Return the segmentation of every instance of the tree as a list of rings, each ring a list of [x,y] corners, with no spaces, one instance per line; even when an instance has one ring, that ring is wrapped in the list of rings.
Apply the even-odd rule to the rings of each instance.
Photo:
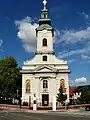
[[[61,103],[62,105],[63,103],[67,98],[67,95],[65,94],[64,96],[63,92],[63,88],[61,86],[59,89],[59,93],[57,95],[57,102]]]
[[[21,74],[17,64],[17,62],[14,57],[9,56],[7,57],[3,58],[5,59],[0,60],[0,96],[2,96],[4,98],[11,98],[16,97],[16,93],[17,95],[16,91],[17,89],[21,89]]]
[[[83,88],[79,89],[79,93],[80,91],[81,93],[80,99],[79,99],[81,103],[90,103],[90,86],[84,86],[86,87],[81,87]]]

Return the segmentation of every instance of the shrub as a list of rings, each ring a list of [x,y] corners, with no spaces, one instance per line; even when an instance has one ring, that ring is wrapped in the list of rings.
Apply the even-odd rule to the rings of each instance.
[[[28,102],[23,102],[23,106],[28,106]]]

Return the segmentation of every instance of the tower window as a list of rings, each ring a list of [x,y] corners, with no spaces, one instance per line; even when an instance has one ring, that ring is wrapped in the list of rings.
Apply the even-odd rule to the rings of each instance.
[[[43,40],[43,46],[47,46],[47,39],[45,37]]]
[[[47,56],[43,56],[43,61],[47,61]]]
[[[44,18],[46,18],[46,14],[44,14]]]

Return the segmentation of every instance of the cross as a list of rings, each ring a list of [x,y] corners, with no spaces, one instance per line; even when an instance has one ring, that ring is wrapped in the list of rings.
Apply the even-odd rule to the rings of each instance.
[[[45,0],[43,1],[44,7],[44,11],[46,8],[47,1]]]

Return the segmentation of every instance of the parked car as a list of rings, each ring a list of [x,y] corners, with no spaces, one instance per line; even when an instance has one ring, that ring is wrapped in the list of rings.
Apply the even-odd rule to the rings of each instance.
[[[86,105],[85,108],[86,111],[90,111],[90,105]]]

